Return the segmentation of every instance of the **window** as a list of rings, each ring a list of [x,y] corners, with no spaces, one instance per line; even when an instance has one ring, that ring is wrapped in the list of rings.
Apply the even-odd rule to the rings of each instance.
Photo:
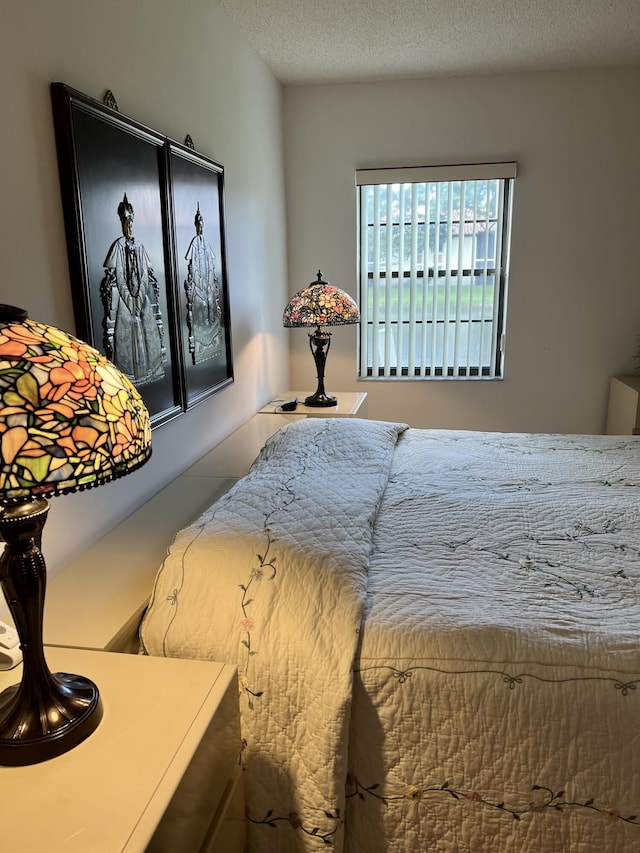
[[[503,375],[507,273],[512,189],[516,172],[516,163],[395,169],[357,170],[359,247],[358,258],[361,319],[359,369],[360,377],[438,377],[495,378]]]

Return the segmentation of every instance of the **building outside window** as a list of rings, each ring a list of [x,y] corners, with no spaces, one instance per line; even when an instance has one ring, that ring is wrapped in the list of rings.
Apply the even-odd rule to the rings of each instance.
[[[362,316],[359,346],[359,377],[388,378],[499,378],[503,376],[506,333],[506,303],[513,186],[516,173],[515,162],[445,167],[414,167],[399,169],[369,169],[357,171],[359,249],[358,253],[359,301]]]

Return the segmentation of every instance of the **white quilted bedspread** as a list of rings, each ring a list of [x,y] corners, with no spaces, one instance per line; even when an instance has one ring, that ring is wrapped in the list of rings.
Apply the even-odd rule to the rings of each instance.
[[[611,437],[518,435],[406,429],[401,425],[346,419],[311,419],[289,425],[270,440],[249,475],[195,524],[179,534],[159,574],[141,635],[148,653],[227,660],[239,666],[250,853],[332,849],[352,853],[627,853],[640,850],[640,620],[640,440]]]

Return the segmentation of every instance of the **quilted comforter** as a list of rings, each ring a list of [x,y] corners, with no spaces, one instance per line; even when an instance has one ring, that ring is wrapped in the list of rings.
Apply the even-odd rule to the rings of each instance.
[[[249,474],[194,524],[179,533],[159,573],[140,635],[147,653],[224,660],[238,665],[250,853],[332,849],[349,853],[574,853],[629,853],[640,849],[640,606],[637,595],[640,572],[640,457],[637,438],[531,435],[408,429],[405,425],[347,419],[309,419],[288,425],[268,441]]]

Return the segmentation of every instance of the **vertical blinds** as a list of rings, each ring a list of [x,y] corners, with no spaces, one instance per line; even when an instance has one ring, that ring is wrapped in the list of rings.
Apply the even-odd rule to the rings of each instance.
[[[517,170],[515,162],[447,167],[420,167],[358,170],[356,174],[359,202],[359,270],[361,319],[360,338],[360,375],[378,377],[496,377],[502,374],[506,279],[512,184]]]

